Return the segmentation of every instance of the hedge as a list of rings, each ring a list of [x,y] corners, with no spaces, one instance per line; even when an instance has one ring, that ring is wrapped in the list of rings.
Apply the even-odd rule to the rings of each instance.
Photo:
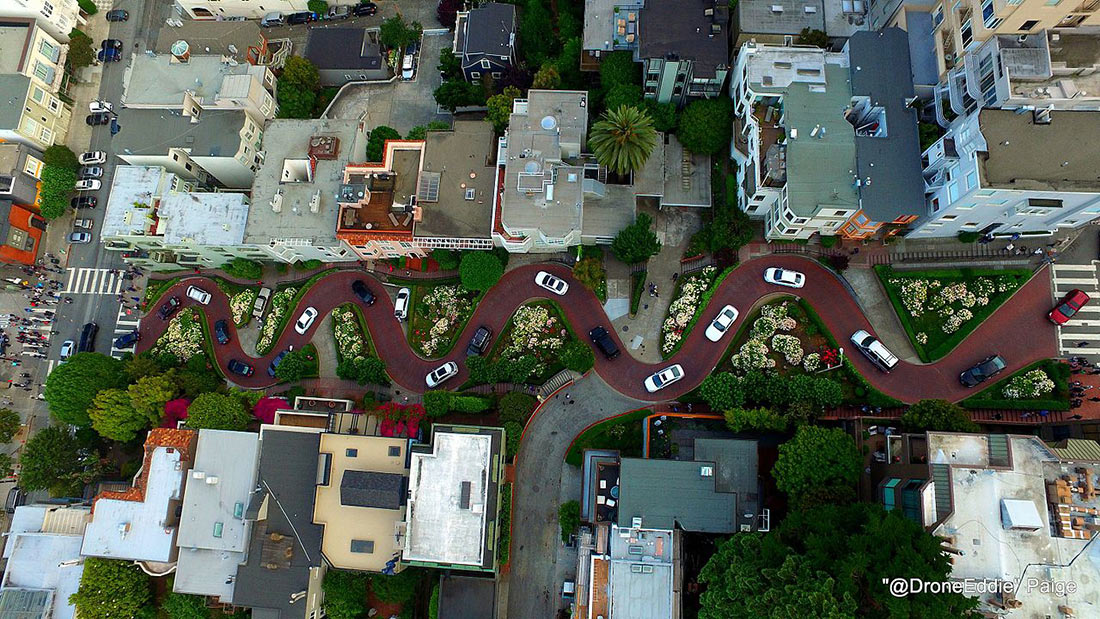
[[[630,316],[636,315],[640,306],[641,299],[645,289],[645,285],[647,277],[647,271],[643,270],[631,274],[631,286],[630,309]]]
[[[497,557],[498,567],[506,565],[510,559],[511,509],[512,487],[512,483],[504,483],[501,489],[497,527],[499,531],[499,535],[497,545]]]

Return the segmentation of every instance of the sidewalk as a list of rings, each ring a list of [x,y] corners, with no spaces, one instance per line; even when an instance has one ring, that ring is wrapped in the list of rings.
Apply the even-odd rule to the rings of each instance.
[[[848,281],[856,295],[863,311],[867,316],[876,334],[892,352],[908,363],[921,364],[922,362],[909,339],[886,293],[873,269],[864,267],[850,267],[840,276]],[[846,334],[833,334],[841,337]]]

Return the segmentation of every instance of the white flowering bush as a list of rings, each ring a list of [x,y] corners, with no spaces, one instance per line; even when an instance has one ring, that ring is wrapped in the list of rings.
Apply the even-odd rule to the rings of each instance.
[[[734,369],[743,372],[776,367],[776,362],[768,357],[769,351],[764,339],[750,338],[740,349],[737,353],[731,356],[730,363]]]
[[[947,318],[942,327],[944,333],[949,334],[956,332],[963,324],[973,318],[973,313],[966,309],[962,309]]]
[[[234,324],[239,327],[244,325],[255,300],[258,294],[258,290],[253,288],[248,288],[232,296],[230,300],[230,307]]]
[[[818,352],[806,354],[803,360],[802,365],[804,370],[808,373],[812,373],[820,369],[822,365],[821,356]]]
[[[1013,377],[1003,389],[1003,397],[1010,399],[1029,399],[1038,398],[1052,392],[1055,387],[1054,381],[1041,369],[1035,369],[1024,374]]]
[[[413,332],[415,342],[421,354],[431,357],[448,346],[456,334],[452,332],[470,308],[470,302],[460,285],[436,286],[421,298],[415,311],[431,325],[427,330],[419,329]]]
[[[679,294],[670,304],[668,316],[662,324],[662,354],[668,354],[672,352],[683,338],[684,332],[700,308],[702,297],[714,282],[718,272],[717,268],[709,266],[696,273],[682,279]]]
[[[792,318],[788,317],[782,319],[777,322],[777,326],[778,330],[787,332],[791,331],[797,327],[797,322]]]
[[[184,362],[203,352],[203,335],[198,312],[192,308],[179,313],[172,318],[167,328],[154,345],[151,352],[155,355],[162,354],[169,354]]]
[[[340,359],[352,359],[365,356],[367,349],[366,341],[356,314],[348,303],[335,308],[332,314],[334,335]]]
[[[289,312],[291,303],[297,292],[297,287],[288,287],[273,294],[270,299],[271,308],[261,329],[261,333],[256,344],[256,350],[258,354],[265,355],[271,350],[276,340],[277,335],[276,331],[280,325],[284,316]]]
[[[511,330],[502,353],[502,358],[514,360],[526,355],[532,355],[537,359],[538,363],[533,373],[537,375],[544,371],[547,363],[567,342],[569,335],[560,318],[545,305],[522,305],[512,317]]]
[[[915,336],[915,340],[920,344],[924,345],[928,343],[928,338],[927,333],[923,332],[918,332]]]
[[[790,365],[795,366],[799,365],[802,361],[804,353],[799,338],[791,335],[778,334],[772,337],[771,342],[772,348],[776,351],[784,355],[785,361]]]

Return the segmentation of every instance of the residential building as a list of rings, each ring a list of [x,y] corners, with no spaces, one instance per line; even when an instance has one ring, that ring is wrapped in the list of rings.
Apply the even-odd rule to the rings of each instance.
[[[0,199],[0,263],[34,265],[48,224],[32,207],[15,203],[10,200]]]
[[[157,54],[172,54],[174,48],[179,50],[178,42],[183,41],[193,53],[204,55],[214,55],[253,65],[265,65],[275,68],[282,67],[293,46],[288,38],[269,39],[257,21],[241,20],[225,21],[181,20],[178,25],[168,28],[161,28],[154,49]]]
[[[53,36],[33,19],[23,18],[0,18],[0,74],[21,74],[30,77],[36,86],[44,90],[44,94],[32,89],[34,100],[49,107],[58,107],[64,104],[56,98],[64,81],[64,69],[68,48],[67,37],[61,38]]]
[[[176,5],[192,20],[222,20],[228,18],[259,19],[271,13],[279,13],[286,14],[308,10],[308,0],[267,0],[262,5],[248,0],[179,0]],[[341,2],[338,4],[354,4],[354,2]]]
[[[779,44],[800,42],[797,37],[805,30],[821,32],[834,41],[845,39],[857,31],[866,29],[866,6],[864,0],[741,0],[736,5],[737,38],[734,45],[737,50],[746,42],[754,42],[758,44]]]
[[[321,86],[342,86],[348,82],[359,81],[384,80],[391,76],[390,69],[383,56],[378,38],[379,28],[331,27],[333,28],[310,29],[304,56],[318,68]]]
[[[253,521],[246,519],[245,511],[256,491],[257,468],[259,461],[259,435],[255,433],[204,429],[199,431],[194,464],[187,476],[176,543],[179,549],[173,588],[175,592],[213,597],[223,604],[232,604],[237,568],[246,561]]]
[[[407,516],[402,562],[411,565],[489,572],[496,571],[497,543],[499,535],[499,501],[504,472],[504,433],[503,429],[466,426],[449,426],[434,424],[432,428],[431,445],[413,445],[409,468]]]
[[[466,81],[477,82],[485,76],[498,79],[516,62],[516,7],[512,4],[486,2],[478,7],[457,13],[452,52],[459,60]]]
[[[261,149],[263,133],[262,123],[256,121],[244,110],[205,110],[198,116],[172,109],[131,109],[124,117],[122,131],[111,140],[116,153],[126,163],[143,166],[160,166],[184,179],[205,185],[236,189],[247,189],[252,185],[256,172],[263,160]]]
[[[126,68],[124,75],[124,93],[119,102],[129,110],[160,110],[177,112],[192,123],[200,123],[212,111],[243,111],[259,128],[276,114],[276,77],[269,66],[241,63],[227,56],[211,55],[192,55],[191,43],[179,39],[172,47],[172,54],[135,55]],[[125,130],[131,130],[132,123],[127,114]]]
[[[1100,216],[1100,181],[1095,173],[1095,163],[1100,155],[1100,111],[1057,111],[1042,110],[1020,113],[1011,110],[981,109],[953,121],[950,130],[923,153],[924,174],[928,206],[925,216],[915,225],[914,234],[920,237],[952,237],[963,231],[972,231],[984,235],[1049,234],[1061,229],[1080,226]]]
[[[85,529],[80,555],[140,562],[147,573],[159,575],[169,573],[174,569],[177,554],[176,539],[179,518],[177,510],[183,495],[185,478],[195,455],[196,431],[154,427],[149,433],[145,443],[143,464],[133,481],[131,488],[123,492],[105,491],[96,496],[92,505],[92,518]]]
[[[406,514],[406,497],[409,486],[410,440],[353,434],[325,433],[320,436],[320,479],[316,486],[313,514],[313,523],[324,526],[321,551],[330,566],[340,569],[393,573],[401,556]]]
[[[325,570],[321,551],[323,527],[312,522],[318,470],[318,457],[321,434],[313,429],[272,426],[262,426],[260,433],[260,452],[257,488],[245,510],[245,519],[252,525],[247,562],[238,567],[234,583],[233,605],[251,608],[256,619],[308,619],[322,616],[323,592],[321,588]]]
[[[24,505],[16,508],[7,531],[3,555],[6,565],[0,587],[0,617],[71,619],[75,616],[75,607],[69,604],[69,598],[79,587],[84,567],[80,552],[83,532],[90,517],[90,509],[80,506],[38,505]]]
[[[1091,440],[1050,448],[1035,436],[960,434],[930,432],[925,435],[893,435],[874,453],[870,477],[887,509],[899,509],[943,540],[945,552],[951,555],[951,579],[960,581],[983,582],[1006,587],[988,587],[980,593],[972,588],[963,592],[980,599],[979,611],[1005,616],[1091,616],[1097,609],[1096,561],[1100,559],[1100,551],[1090,541],[1097,531],[1096,518],[1100,508],[1100,460],[1100,448]]]
[[[634,58],[644,63],[644,95],[661,103],[672,102],[682,107],[690,97],[712,98],[721,95],[729,68],[729,4],[722,0],[692,0],[686,3],[651,0],[640,10],[641,32]]]
[[[18,142],[42,151],[56,143],[64,143],[72,117],[72,112],[69,106],[63,103],[56,97],[47,93],[36,81],[26,75],[15,73],[0,74],[0,90],[5,96],[0,99],[0,142]]]
[[[916,163],[919,144],[913,86],[908,72],[897,67],[908,67],[908,39],[904,31],[894,28],[878,32],[856,32],[840,54],[809,47],[744,45],[739,55],[731,88],[735,117],[731,155],[737,165],[738,205],[751,216],[765,221],[765,236],[770,240],[808,239],[815,234],[839,235],[846,238],[868,238],[882,230],[887,234],[897,233],[924,213],[920,173]]]
[[[644,4],[643,0],[585,0],[581,61],[580,65],[582,70],[593,71],[598,70],[601,56],[614,51],[629,51],[638,60],[637,53],[641,10]]]
[[[0,200],[10,200],[21,205],[36,205],[38,197],[38,185],[43,167],[43,153],[37,149],[18,142],[0,142]]]
[[[80,16],[80,9],[77,0],[5,0],[0,6],[0,18],[19,17],[32,19],[58,41],[67,43],[72,29],[81,27],[86,21]]]

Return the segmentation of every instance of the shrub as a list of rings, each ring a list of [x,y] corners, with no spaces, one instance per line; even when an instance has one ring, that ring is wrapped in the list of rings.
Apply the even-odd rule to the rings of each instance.
[[[426,391],[423,395],[423,404],[426,414],[430,417],[439,417],[445,415],[450,409],[451,392],[443,390]]]
[[[453,395],[451,399],[450,406],[452,411],[460,413],[480,413],[489,410],[492,406],[492,399],[483,397],[471,395]]]
[[[498,524],[499,536],[497,550],[497,563],[503,566],[508,563],[510,554],[511,512],[512,484],[507,483],[502,486],[500,498],[500,506],[497,524]]]
[[[259,280],[262,276],[262,263],[242,257],[236,257],[229,262],[222,266],[222,270],[231,275],[239,278],[253,280]]]
[[[458,268],[461,260],[461,254],[455,250],[435,249],[431,253],[431,258],[439,264],[440,269],[450,271]]]
[[[980,238],[980,234],[976,231],[959,231],[957,235],[958,242],[969,244],[976,242]]]
[[[631,285],[630,312],[631,316],[636,315],[640,307],[642,297],[645,290],[645,285],[647,278],[647,271],[643,270],[631,274]]]
[[[592,350],[587,344],[579,340],[573,339],[564,346],[559,354],[559,361],[568,369],[583,374],[593,367],[595,360]]]
[[[307,5],[307,10],[316,13],[321,16],[326,15],[329,7],[327,0],[308,0]]]
[[[90,16],[98,13],[98,9],[93,0],[78,0],[78,4],[82,12]]]
[[[370,133],[366,149],[366,156],[368,161],[373,162],[381,162],[383,157],[386,140],[397,140],[401,139],[401,135],[396,129],[383,125],[374,128]]]
[[[816,493],[822,489],[831,497],[850,495],[854,499],[854,489],[862,467],[862,458],[852,438],[841,429],[828,429],[815,426],[802,426],[792,439],[779,447],[779,456],[772,472],[778,488],[788,494],[795,504],[800,504],[805,497],[820,496]]]
[[[320,259],[310,259],[310,260],[294,262],[294,269],[305,271],[317,269],[324,265]]]
[[[680,116],[677,132],[677,137],[684,147],[694,153],[715,155],[728,149],[731,136],[732,125],[729,121],[731,114],[731,100],[726,97],[718,97],[711,99],[698,99],[689,104]]]
[[[538,402],[534,397],[524,393],[518,392],[510,392],[501,396],[498,405],[498,410],[501,422],[515,422],[521,424],[525,424],[535,409]]]
[[[900,419],[900,423],[909,432],[925,432],[929,431],[946,432],[976,432],[980,429],[971,419],[969,413],[958,405],[942,400],[936,400],[924,399],[910,406],[903,414]]]
[[[76,172],[68,169],[46,165],[41,173],[41,186],[39,192],[39,205],[42,216],[48,220],[53,220],[65,214],[68,206],[69,196],[74,189],[77,178]]]
[[[786,430],[788,422],[783,416],[767,408],[733,408],[724,413],[725,420],[728,428],[734,432],[752,431],[771,432],[781,432]]]
[[[504,271],[504,266],[498,258],[492,252],[479,251],[465,252],[460,260],[459,271],[460,280],[463,287],[470,291],[485,292],[499,281]]]
[[[523,431],[523,426],[515,422],[505,422],[503,426],[506,436],[506,456],[510,459],[514,458],[518,453]]]
[[[646,213],[639,213],[634,222],[618,232],[612,242],[611,250],[619,260],[627,264],[635,264],[647,261],[651,257],[659,253],[661,246],[656,234],[651,230],[652,218]]]
[[[698,387],[700,396],[714,411],[727,411],[741,406],[745,400],[740,381],[734,374],[726,372],[709,374]]]
[[[416,589],[423,574],[422,570],[412,567],[408,567],[395,575],[373,574],[370,580],[370,587],[375,596],[383,602],[395,604],[405,604],[410,602],[415,598]]]
[[[839,241],[839,237],[835,235],[822,235],[820,238],[820,242],[823,248],[831,248],[836,246]]]
[[[561,538],[563,544],[567,543],[572,535],[579,527],[581,522],[579,501],[572,500],[564,503],[559,506],[559,522]]]
[[[343,360],[337,365],[336,373],[339,378],[347,380],[353,380],[362,385],[366,384],[385,385],[390,385],[389,378],[385,370],[385,363],[377,357],[369,356]]]

